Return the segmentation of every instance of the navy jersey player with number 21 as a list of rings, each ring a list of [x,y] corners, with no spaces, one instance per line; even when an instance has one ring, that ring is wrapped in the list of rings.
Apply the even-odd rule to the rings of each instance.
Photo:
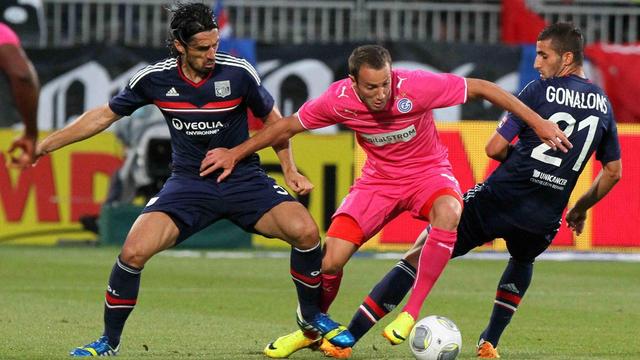
[[[335,346],[350,346],[354,342],[349,332],[319,311],[321,252],[318,229],[307,210],[262,170],[256,154],[246,157],[226,181],[217,183],[217,174],[201,177],[199,167],[207,151],[218,147],[231,148],[248,139],[247,109],[268,123],[279,121],[281,117],[272,97],[262,86],[256,71],[246,60],[217,52],[219,41],[218,27],[210,7],[200,3],[180,3],[172,10],[171,27],[169,42],[173,57],[145,67],[133,76],[126,87],[107,104],[88,111],[72,123],[48,136],[37,147],[35,155],[39,157],[64,146],[90,137],[108,128],[113,122],[152,102],[162,111],[170,130],[172,146],[172,175],[158,194],[150,200],[131,228],[110,275],[105,297],[103,334],[97,341],[71,350],[71,356],[105,356],[117,354],[125,322],[136,304],[140,285],[140,276],[145,263],[156,253],[174,246],[220,219],[226,218],[247,231],[283,239],[292,245],[290,270],[298,295],[299,312],[304,320]],[[303,195],[311,190],[312,184],[296,170],[287,141],[273,146],[282,165],[287,185]]]
[[[621,154],[616,125],[611,104],[602,90],[586,78],[583,69],[583,38],[580,30],[568,23],[556,23],[545,28],[538,37],[534,67],[540,74],[541,78],[530,83],[521,91],[519,98],[542,117],[558,124],[574,146],[568,153],[554,151],[537,139],[529,127],[514,115],[508,114],[486,146],[487,155],[502,162],[484,183],[477,186],[466,194],[465,207],[459,228],[458,242],[452,257],[463,255],[474,247],[496,238],[504,238],[511,257],[499,283],[489,324],[481,334],[478,343],[477,355],[482,358],[499,358],[496,349],[500,336],[512,318],[532,279],[534,261],[552,242],[561,224],[562,214],[579,177],[591,155],[595,153],[603,168],[589,189],[566,214],[567,225],[579,235],[583,230],[587,211],[608,193],[622,176]],[[515,145],[509,144],[517,135],[519,139]]]

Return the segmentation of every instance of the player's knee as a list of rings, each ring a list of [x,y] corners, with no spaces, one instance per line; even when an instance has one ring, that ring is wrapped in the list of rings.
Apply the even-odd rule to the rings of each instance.
[[[129,245],[125,243],[121,251],[120,257],[121,261],[129,265],[139,269],[143,268],[145,264],[151,256],[145,253],[141,247],[133,245]]]
[[[343,256],[341,256],[334,250],[336,249],[327,248],[325,243],[324,255],[323,256],[321,269],[323,274],[334,275],[341,273],[345,264],[346,264],[346,260],[343,260]]]
[[[458,201],[452,197],[447,197],[447,200],[438,202],[433,206],[430,217],[432,221],[431,224],[435,227],[451,231],[456,230],[462,213],[462,206],[459,201]]]
[[[289,234],[290,244],[295,247],[299,249],[304,250],[310,249],[318,245],[320,240],[319,231],[316,224],[312,221],[300,221],[290,224]]]
[[[406,261],[415,268],[419,267],[418,266],[421,251],[422,247],[418,248],[414,248],[407,252],[403,258]]]
[[[342,272],[344,266],[345,265],[341,263],[331,259],[324,257],[322,263],[322,273],[325,274],[332,275],[336,275]]]

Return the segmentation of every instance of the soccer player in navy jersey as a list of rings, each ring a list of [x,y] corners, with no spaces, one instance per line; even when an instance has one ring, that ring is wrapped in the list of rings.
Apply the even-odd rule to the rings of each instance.
[[[499,282],[492,312],[489,323],[479,337],[477,352],[478,358],[498,358],[497,346],[501,335],[517,309],[531,282],[535,258],[547,249],[558,231],[563,211],[581,172],[594,151],[603,168],[587,192],[582,195],[566,215],[567,225],[579,235],[583,231],[587,211],[606,195],[621,178],[621,156],[616,125],[611,105],[603,90],[586,79],[583,70],[583,38],[580,30],[568,23],[556,23],[545,28],[538,37],[534,67],[540,74],[540,79],[530,82],[519,94],[518,98],[544,118],[554,122],[561,127],[573,146],[568,152],[554,151],[548,144],[542,142],[522,120],[510,113],[503,119],[485,147],[488,156],[501,162],[500,166],[482,183],[469,190],[464,197],[464,205],[452,257],[462,256],[474,248],[497,238],[503,238],[511,256]],[[357,341],[387,313],[399,304],[412,287],[421,247],[427,235],[426,229],[416,244],[404,257],[370,292],[352,318],[349,329]],[[324,347],[325,354],[340,358],[345,349],[336,349],[333,353],[329,347]],[[514,144],[510,143],[517,135],[520,139]]]
[[[218,147],[232,148],[248,138],[247,108],[268,124],[278,121],[281,117],[272,97],[262,86],[256,71],[247,61],[217,51],[219,40],[218,26],[210,8],[201,3],[179,3],[173,11],[170,26],[170,48],[175,56],[146,67],[133,76],[126,87],[107,104],[88,111],[73,122],[40,142],[35,150],[37,158],[64,146],[90,137],[108,128],[112,123],[142,106],[153,103],[162,111],[171,132],[173,172],[161,191],[149,201],[133,225],[111,272],[105,298],[103,335],[96,341],[71,351],[72,356],[102,356],[115,355],[119,349],[121,335],[126,320],[136,304],[140,285],[140,275],[145,264],[154,254],[176,245],[195,233],[222,218],[228,219],[247,231],[280,238],[291,244],[291,273],[298,295],[298,314],[306,323],[336,346],[350,346],[354,341],[347,329],[334,322],[319,309],[321,253],[318,229],[307,210],[263,171],[256,153],[242,160],[231,177],[220,183],[215,180],[219,174],[200,176],[200,164],[208,150]],[[312,184],[296,170],[288,144],[285,140],[274,147],[282,166],[287,184],[296,192],[304,194],[311,190]]]
[[[460,235],[452,256],[457,257],[465,254],[472,249],[496,238],[504,238],[511,257],[499,282],[490,321],[478,340],[477,355],[481,358],[498,358],[497,346],[501,335],[513,316],[532,279],[534,259],[550,246],[562,222],[562,215],[580,174],[593,153],[602,165],[602,169],[587,192],[583,194],[566,214],[567,225],[578,235],[582,234],[588,210],[606,195],[622,177],[621,151],[612,106],[604,91],[586,78],[583,69],[583,37],[581,31],[569,23],[556,23],[545,28],[537,38],[535,66],[541,78],[528,84],[519,95],[520,99],[543,117],[559,124],[574,146],[567,154],[553,151],[545,144],[541,144],[521,120],[510,114],[502,122],[486,146],[486,152],[489,157],[502,162],[485,183],[477,186],[466,194],[466,211],[459,227]],[[517,135],[520,140],[514,145],[509,144]]]

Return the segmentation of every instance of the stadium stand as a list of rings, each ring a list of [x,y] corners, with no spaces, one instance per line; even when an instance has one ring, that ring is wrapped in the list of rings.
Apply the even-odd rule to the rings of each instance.
[[[236,37],[249,37],[265,44],[341,43],[353,41],[426,41],[500,43],[502,0],[470,1],[439,1],[325,0],[315,1],[291,0],[224,0]],[[42,0],[47,31],[41,31],[39,41],[26,45],[45,47],[63,47],[97,42],[133,46],[163,46],[167,19],[166,7],[172,3],[166,0],[88,0],[80,2],[73,0]],[[640,2],[632,1],[558,0],[510,0],[509,4],[521,2],[547,22],[572,21],[583,29],[588,43],[595,42],[625,43],[639,41]]]

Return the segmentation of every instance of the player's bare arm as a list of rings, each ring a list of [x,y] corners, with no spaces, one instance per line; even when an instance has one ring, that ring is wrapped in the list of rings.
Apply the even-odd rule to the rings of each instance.
[[[297,194],[304,195],[308,194],[313,188],[313,184],[304,176],[299,172],[295,163],[292,150],[290,144],[290,139],[287,139],[282,142],[274,145],[272,147],[279,159],[287,186]],[[269,126],[282,119],[282,117],[277,107],[275,105],[273,109],[263,120],[266,126]]]
[[[493,134],[488,141],[485,147],[485,152],[487,156],[495,160],[502,162],[507,158],[509,150],[512,145],[500,134],[496,130]]]
[[[67,125],[62,129],[56,131],[38,143],[35,153],[35,160],[44,155],[65,146],[91,137],[101,132],[109,127],[114,122],[122,117],[114,113],[109,106],[106,104],[90,110],[83,114],[71,123]]]
[[[15,167],[24,167],[29,165],[33,162],[35,146],[37,139],[37,109],[39,93],[39,82],[37,74],[34,67],[21,47],[12,45],[2,45],[0,48],[0,71],[6,75],[10,83],[12,96],[16,106],[22,118],[25,127],[22,135],[13,141],[8,150],[9,157],[8,161],[10,166]],[[18,149],[22,150],[19,154],[15,155],[13,153]]]
[[[600,200],[615,186],[622,176],[622,167],[621,160],[615,160],[605,164],[588,191],[579,198],[574,207],[569,210],[566,215],[567,224],[577,235],[581,234],[584,228],[587,214],[587,210],[596,204]]]
[[[231,149],[219,148],[213,149],[208,151],[200,166],[200,176],[206,176],[219,169],[223,169],[222,173],[217,180],[219,182],[225,179],[232,171],[238,161],[259,150],[275,144],[280,144],[284,141],[288,141],[292,136],[305,130],[298,119],[297,114],[293,114],[266,126],[252,137],[241,144]]]
[[[487,156],[495,160],[502,162],[507,158],[510,146],[511,146],[509,142],[502,135],[496,131],[492,135],[485,146],[485,152]]]
[[[559,149],[566,153],[572,146],[565,134],[555,123],[545,120],[514,96],[491,82],[479,79],[467,78],[467,90],[469,98],[482,97],[493,104],[502,108],[516,115],[531,127],[542,141],[550,146],[554,150]]]

